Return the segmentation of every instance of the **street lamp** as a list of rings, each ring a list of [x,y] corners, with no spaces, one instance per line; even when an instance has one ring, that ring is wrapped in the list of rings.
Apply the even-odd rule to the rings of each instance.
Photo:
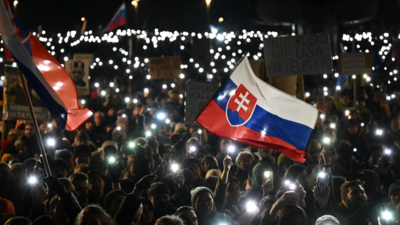
[[[135,27],[136,29],[140,28],[138,26],[138,0],[133,0],[132,3],[133,7],[134,5],[135,11]]]
[[[207,11],[207,25],[209,28],[210,22],[210,8],[211,0],[204,0],[206,1]]]

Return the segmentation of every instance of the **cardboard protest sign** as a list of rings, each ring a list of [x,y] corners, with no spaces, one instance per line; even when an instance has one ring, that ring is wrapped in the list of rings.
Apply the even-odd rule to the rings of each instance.
[[[297,75],[307,75],[328,73],[332,73],[332,57],[331,55],[329,38],[328,34],[320,33],[322,34],[313,34],[294,36],[270,38],[264,39],[264,52],[267,76],[271,77]]]
[[[78,96],[90,95],[89,94],[89,72],[90,62],[87,60],[68,60],[65,64],[65,69],[67,72],[71,77],[75,84],[77,90]]]
[[[74,60],[81,60],[85,61],[85,60],[89,61],[90,65],[92,64],[94,60],[93,61],[94,57],[93,54],[88,54],[81,53],[77,54],[74,54]]]
[[[185,125],[190,126],[195,119],[198,114],[205,106],[213,96],[220,87],[220,82],[205,82],[191,81],[187,81],[185,89],[186,93],[185,117]]]
[[[180,56],[173,56],[169,57],[158,57],[150,58],[149,61],[150,70],[149,70],[151,78],[152,79],[166,79],[175,78],[179,76],[181,72],[181,60]]]
[[[372,55],[371,53],[342,53],[339,58],[338,64],[338,68],[340,73],[345,75],[362,74],[370,74],[372,71],[372,66],[373,62]]]
[[[3,102],[4,105],[3,110],[3,120],[31,120],[31,116],[27,101],[26,100],[25,94],[22,82],[20,78],[19,70],[17,67],[13,67],[9,65],[5,65],[4,95]],[[36,117],[38,121],[44,121],[48,120],[48,110],[39,97],[28,83],[28,88],[30,92],[32,102]]]

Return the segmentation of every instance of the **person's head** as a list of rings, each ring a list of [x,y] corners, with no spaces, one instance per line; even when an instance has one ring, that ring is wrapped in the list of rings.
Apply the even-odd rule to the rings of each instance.
[[[356,174],[358,175],[367,196],[367,197],[372,199],[375,195],[377,193],[380,191],[380,181],[379,177],[377,173],[371,170],[365,170],[360,173]]]
[[[89,189],[94,196],[98,197],[102,197],[104,193],[105,182],[104,181],[101,173],[97,170],[90,170],[87,175],[88,177],[89,185]]]
[[[140,174],[140,170],[139,163],[138,159],[136,155],[133,155],[129,156],[127,164],[127,169],[129,172],[131,176],[139,176]]]
[[[335,217],[330,215],[325,215],[320,217],[316,220],[316,221],[315,225],[340,225],[340,224],[339,220]]]
[[[7,163],[1,162],[0,165],[0,188],[8,186],[9,182],[11,178],[11,172],[9,167]]]
[[[143,198],[141,198],[143,207],[142,215],[140,216],[140,220],[141,224],[145,225],[149,225],[152,223],[154,212],[153,206],[151,202],[147,199]]]
[[[91,155],[90,148],[88,145],[78,145],[80,146],[76,146],[74,150],[74,155],[75,163],[76,165],[83,164],[90,164]]]
[[[76,196],[78,201],[81,206],[82,207],[86,206],[88,199],[88,186],[89,186],[88,182],[88,178],[86,174],[82,173],[74,173],[70,175],[69,179],[73,185],[74,185],[77,196]]]
[[[295,164],[291,166],[290,166],[286,172],[282,181],[284,181],[287,179],[291,178],[298,181],[300,185],[301,185],[305,188],[309,187],[309,186],[307,178],[306,168],[303,165]]]
[[[68,174],[69,169],[67,164],[63,159],[59,158],[54,160],[55,164],[55,165],[52,169],[52,174],[57,177],[61,178],[65,178],[69,175]]]
[[[389,186],[388,193],[389,196],[388,196],[390,200],[390,204],[394,207],[396,207],[400,202],[400,180],[397,180]]]
[[[34,128],[33,124],[29,123],[28,122],[25,126],[24,133],[27,137],[33,137],[35,134]]]
[[[182,163],[182,168],[187,169],[191,171],[195,177],[196,181],[197,180],[202,177],[201,176],[200,164],[196,159],[192,158],[186,158]]]
[[[64,207],[61,202],[59,198],[60,197],[56,195],[50,200],[49,209],[50,207],[49,213],[49,217],[54,219],[64,225],[68,225],[69,224],[69,220]]]
[[[226,154],[228,153],[228,147],[233,143],[232,140],[228,139],[221,139],[220,142],[220,152],[225,155]]]
[[[197,215],[200,216],[209,216],[214,209],[214,205],[213,192],[209,189],[205,187],[197,187],[191,191],[191,194],[192,206],[195,210]]]
[[[36,162],[37,161],[33,158],[28,158],[30,159],[26,159],[23,163],[22,166],[23,174],[24,178],[28,178],[29,177],[34,173],[34,169]]]
[[[354,209],[362,207],[366,205],[367,203],[367,196],[360,180],[354,180],[352,181],[347,181],[341,185],[341,198],[342,202],[346,207],[350,209]]]
[[[88,133],[84,131],[79,131],[75,138],[75,141],[74,146],[85,145],[89,146],[90,142]]]
[[[153,207],[154,210],[158,212],[162,212],[166,210],[168,208],[170,191],[168,187],[168,186],[163,183],[159,182],[155,182],[150,188],[147,193],[148,197],[148,200],[152,203]]]
[[[59,181],[65,186],[66,190],[70,192],[76,197],[78,196],[76,190],[75,191],[75,187],[71,182],[71,181],[66,178],[59,178]]]
[[[107,115],[111,117],[112,116],[114,116],[115,112],[114,108],[110,108],[107,113]]]
[[[197,225],[198,223],[197,217],[195,212],[193,208],[189,206],[183,206],[179,208],[178,208],[175,214],[178,217],[183,221],[184,225]]]
[[[155,225],[184,225],[183,221],[178,217],[174,216],[164,216],[160,218],[156,221]]]
[[[380,103],[382,99],[382,93],[378,90],[379,91],[375,91],[373,97],[374,102],[376,103]]]
[[[398,115],[393,115],[391,118],[391,122],[390,124],[392,131],[398,131],[400,128],[400,116]]]
[[[307,216],[303,209],[298,206],[289,205],[280,210],[277,215],[277,224],[280,225],[307,225]]]
[[[88,225],[86,224],[95,225],[114,225],[116,224],[113,220],[100,206],[96,205],[90,205],[86,207],[78,214],[75,225]]]
[[[365,107],[365,98],[363,97],[358,97],[357,100],[357,106],[360,110],[361,109]]]
[[[214,169],[218,169],[218,162],[216,158],[212,156],[208,155],[203,159],[202,163],[203,171],[203,172],[207,173],[209,170]]]
[[[344,92],[342,92],[341,97],[341,101],[342,105],[345,105],[346,106],[350,104],[350,99],[348,93]]]
[[[353,135],[357,134],[358,130],[358,124],[356,120],[357,119],[351,119],[348,121],[347,132],[352,135]]]
[[[16,217],[11,218],[7,220],[4,224],[5,225],[32,225],[32,223],[28,218],[20,216],[16,216]]]
[[[307,151],[306,158],[308,163],[311,164],[318,164],[320,156],[321,150],[321,145],[317,140],[313,139],[311,139],[307,147]]]
[[[240,169],[244,171],[251,171],[254,165],[255,159],[254,155],[252,153],[245,151],[239,153],[236,159],[237,164]]]
[[[84,71],[85,65],[85,63],[81,61],[77,60],[79,61],[71,61],[70,66],[69,64],[70,70],[69,75],[70,75],[72,80],[73,80],[75,84],[81,84],[79,83],[83,82],[83,78],[85,74],[85,69]]]
[[[10,168],[11,176],[12,180],[16,182],[16,183],[20,183],[21,182],[23,178],[23,174],[22,165],[21,163],[12,163]]]
[[[118,211],[122,202],[124,199],[126,195],[126,194],[124,191],[120,190],[113,190],[106,195],[104,199],[104,207],[105,211],[113,217],[115,216],[115,215]]]
[[[96,112],[94,116],[94,122],[96,126],[100,126],[103,120],[103,113],[101,112]]]
[[[284,173],[285,173],[290,166],[294,164],[294,161],[288,157],[283,154],[280,154],[277,161],[277,164],[280,170]]]
[[[113,155],[118,154],[118,146],[116,142],[114,141],[105,141],[102,145],[101,147],[104,151],[104,156],[106,159],[109,155]]]
[[[15,213],[15,208],[13,203],[9,200],[4,198],[0,198],[0,216],[7,215],[13,216],[17,213]]]
[[[73,156],[69,150],[65,149],[61,150],[56,150],[55,156],[57,160],[57,158],[59,158],[63,159],[67,163],[69,170],[68,172],[72,172],[74,170],[75,166],[75,161]]]
[[[86,122],[85,125],[85,129],[89,131],[91,131],[94,127],[94,122],[91,120],[90,120]]]
[[[18,138],[18,133],[17,129],[11,129],[8,134],[7,141],[8,139],[11,143],[15,143],[15,142]]]
[[[228,189],[226,195],[226,202],[233,205],[236,205],[240,202],[241,196],[240,181],[236,178],[234,177],[230,177],[229,180],[229,184]]]

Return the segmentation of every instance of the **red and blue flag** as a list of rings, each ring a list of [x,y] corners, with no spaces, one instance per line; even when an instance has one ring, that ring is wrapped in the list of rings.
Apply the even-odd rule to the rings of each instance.
[[[209,132],[221,137],[228,138],[243,143],[259,147],[273,149],[281,152],[287,156],[299,162],[305,162],[304,158],[308,142],[316,122],[318,111],[312,106],[281,91],[271,86],[260,79],[254,74],[246,56],[225,83],[217,92],[195,121]]]
[[[70,131],[75,130],[94,114],[90,109],[80,109],[78,102],[78,96],[75,85],[71,78],[61,65],[33,35],[29,31],[25,31],[19,26],[15,26],[13,17],[7,0],[2,0],[0,4],[0,28],[1,36],[4,42],[8,60],[13,59],[17,64],[20,70],[24,75],[35,91],[41,99],[57,122],[58,126]]]
[[[122,26],[126,24],[126,16],[125,3],[123,3],[113,17],[109,24],[103,29],[102,28],[102,32],[108,32],[113,30],[118,27]]]

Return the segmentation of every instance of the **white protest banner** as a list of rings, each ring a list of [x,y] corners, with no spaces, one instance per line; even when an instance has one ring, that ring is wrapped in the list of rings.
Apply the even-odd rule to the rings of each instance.
[[[342,53],[339,58],[338,66],[340,74],[348,75],[370,73],[372,72],[372,55],[367,53]]]
[[[185,118],[185,125],[190,126],[195,119],[195,118],[213,96],[220,87],[220,82],[208,82],[190,81],[186,81],[186,85],[185,89],[186,93]]]
[[[13,67],[9,65],[5,65],[4,95],[3,100],[4,107],[3,108],[3,120],[31,120],[31,116],[29,108],[26,99],[25,94],[19,72],[19,70],[17,67]],[[46,121],[48,118],[48,111],[46,107],[40,98],[28,83],[28,87],[31,97],[31,99],[35,114],[38,121]]]
[[[332,72],[332,57],[331,55],[329,38],[328,34],[321,33],[319,34],[313,34],[294,36],[270,38],[264,39],[264,52],[266,68],[267,77],[287,76],[294,75],[306,75],[330,73]]]
[[[89,70],[90,62],[87,60],[68,60],[65,64],[65,69],[67,72],[71,77],[75,84],[78,94],[78,96],[82,96],[89,95]]]

